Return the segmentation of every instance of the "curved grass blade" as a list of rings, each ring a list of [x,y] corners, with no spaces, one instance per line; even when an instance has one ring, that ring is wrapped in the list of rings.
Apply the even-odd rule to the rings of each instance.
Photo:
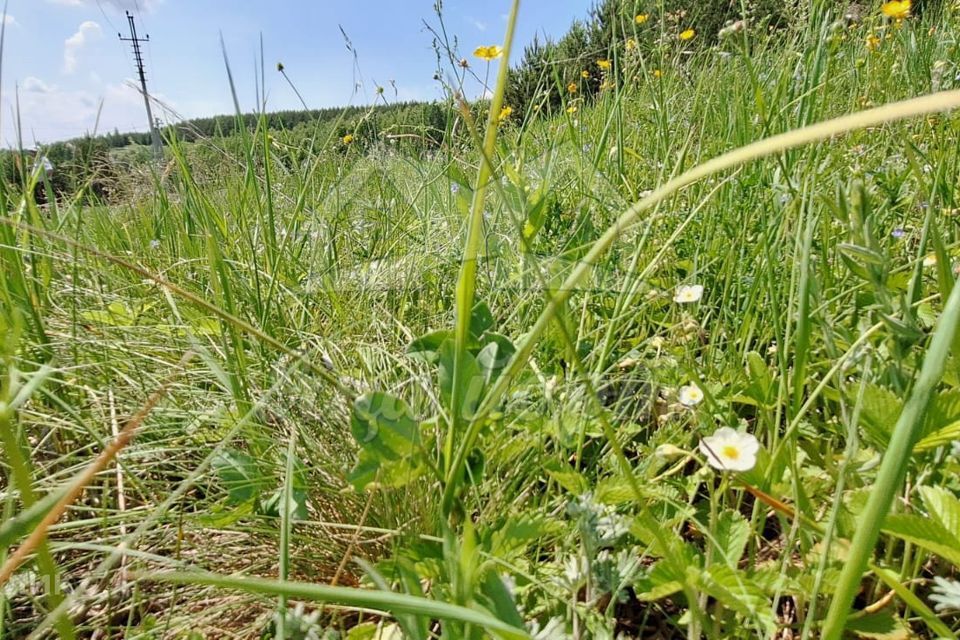
[[[507,624],[483,611],[415,596],[384,591],[378,591],[255,578],[223,576],[209,573],[181,572],[158,572],[140,576],[153,581],[177,584],[202,585],[273,596],[277,596],[383,610],[395,614],[408,614],[477,625],[499,637],[511,640],[522,640],[531,638],[526,631]]]

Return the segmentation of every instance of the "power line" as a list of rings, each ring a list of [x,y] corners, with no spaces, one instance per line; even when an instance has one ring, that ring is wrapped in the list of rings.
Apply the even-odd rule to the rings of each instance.
[[[161,140],[152,113],[149,95],[147,89],[143,57],[140,44],[149,42],[149,33],[143,38],[138,37],[133,15],[127,10],[126,15],[129,23],[130,37],[125,39],[119,32],[118,36],[121,41],[131,42],[135,61],[136,63],[150,129],[154,155],[157,160],[162,159]]]

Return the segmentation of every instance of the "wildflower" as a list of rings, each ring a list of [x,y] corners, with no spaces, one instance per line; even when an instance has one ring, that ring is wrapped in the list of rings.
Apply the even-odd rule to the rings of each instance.
[[[452,194],[456,195],[459,191],[459,184],[455,183],[451,183],[450,190]]]
[[[462,58],[459,62],[459,66],[465,69],[470,67],[469,66],[469,62],[466,58]]]
[[[607,70],[611,69],[612,65],[611,61],[608,59],[601,59],[596,62],[598,67],[602,70]]]
[[[882,13],[889,18],[897,20],[902,20],[906,18],[910,15],[911,5],[911,0],[891,0],[882,4],[881,9]]]
[[[576,84],[572,82],[568,84],[567,89],[570,94],[576,94],[578,90],[578,88]]]
[[[678,288],[673,299],[676,302],[681,304],[697,302],[701,299],[704,288],[702,285],[683,285]]]
[[[608,81],[603,81],[599,87],[601,91],[612,89],[615,87],[615,83]]]
[[[667,460],[681,457],[687,453],[684,450],[671,444],[663,444],[656,447],[654,454],[656,456]]]
[[[906,231],[902,228],[897,227],[891,232],[891,236],[896,239],[900,239],[906,236]]]
[[[565,111],[569,114],[573,114],[577,112],[578,108],[576,105],[570,105]]]
[[[632,38],[630,38],[626,40],[625,45],[626,50],[629,51],[636,49],[637,44],[635,40]]]
[[[695,37],[696,33],[694,29],[688,28],[680,33],[678,36],[680,40],[684,41],[688,41]]]
[[[759,442],[752,434],[742,434],[729,427],[721,427],[711,436],[702,439],[699,446],[701,453],[706,457],[709,464],[716,469],[732,471],[748,471],[756,465],[756,455],[759,450]]]
[[[703,392],[695,383],[681,387],[678,393],[678,401],[683,405],[687,407],[693,407],[699,404],[703,400],[704,396]]]
[[[923,259],[922,263],[924,267],[931,267],[937,265],[937,258],[935,254],[927,254]]]
[[[149,244],[151,250],[157,250],[160,248],[161,244],[159,239],[152,239]]]
[[[879,37],[874,34],[869,34],[866,39],[866,45],[868,49],[873,50],[878,49],[882,41]]]
[[[739,33],[745,30],[747,25],[746,20],[738,20],[725,26],[719,31],[718,36],[722,38],[729,36],[732,34]]]
[[[657,69],[653,70],[653,76],[656,78],[661,78],[662,76],[662,72],[660,69]]]
[[[348,133],[348,134],[344,135],[342,139],[343,145],[347,145],[351,144],[354,140],[354,136],[353,135]]]
[[[503,52],[501,47],[497,45],[492,45],[488,46],[479,46],[474,51],[474,55],[479,58],[489,62],[500,57]]]
[[[939,576],[933,578],[935,585],[933,588],[933,592],[930,596],[930,600],[937,603],[934,609],[939,612],[954,610],[960,611],[960,582],[948,580]]]
[[[501,110],[498,116],[498,122],[503,122],[509,118],[513,111],[513,109],[509,106],[504,106]]]
[[[584,70],[582,71],[581,72],[581,78],[586,79],[590,78],[590,73],[588,70]]]
[[[635,22],[637,25],[641,25],[647,22],[649,18],[649,14],[639,14],[635,16]]]

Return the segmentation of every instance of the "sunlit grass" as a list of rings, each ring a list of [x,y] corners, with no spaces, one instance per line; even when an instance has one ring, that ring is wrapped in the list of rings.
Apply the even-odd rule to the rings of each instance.
[[[36,583],[57,573],[71,586],[61,607],[80,633],[102,628],[127,637],[177,637],[227,630],[239,637],[322,637],[322,629],[398,624],[407,637],[539,637],[648,637],[658,629],[677,638],[827,637],[912,632],[923,637],[955,637],[960,618],[941,602],[960,566],[959,390],[956,292],[958,129],[957,15],[947,9],[938,23],[885,23],[879,15],[770,42],[747,29],[689,57],[676,37],[661,59],[600,57],[591,71],[612,82],[592,101],[570,92],[553,113],[504,106],[499,83],[487,111],[449,102],[461,117],[450,143],[425,152],[328,133],[257,131],[224,140],[167,143],[167,162],[134,197],[102,207],[79,195],[43,209],[8,185],[0,209],[5,370],[0,418],[4,475],[0,567],[32,532],[49,532],[36,558],[16,566],[0,604],[0,637],[40,636],[57,619]],[[37,525],[62,493],[140,411],[141,428],[55,522]]]

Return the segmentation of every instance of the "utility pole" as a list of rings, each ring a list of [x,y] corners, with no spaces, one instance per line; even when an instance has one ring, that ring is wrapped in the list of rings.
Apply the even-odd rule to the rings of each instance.
[[[130,32],[130,38],[125,38],[118,33],[119,40],[127,42],[131,42],[135,60],[137,67],[149,125],[150,126],[152,145],[154,155],[157,160],[162,159],[161,140],[152,113],[149,96],[147,89],[143,58],[140,46],[140,42],[149,42],[149,35],[143,38],[139,38],[137,34],[133,15],[127,10],[126,15],[128,20]]]

